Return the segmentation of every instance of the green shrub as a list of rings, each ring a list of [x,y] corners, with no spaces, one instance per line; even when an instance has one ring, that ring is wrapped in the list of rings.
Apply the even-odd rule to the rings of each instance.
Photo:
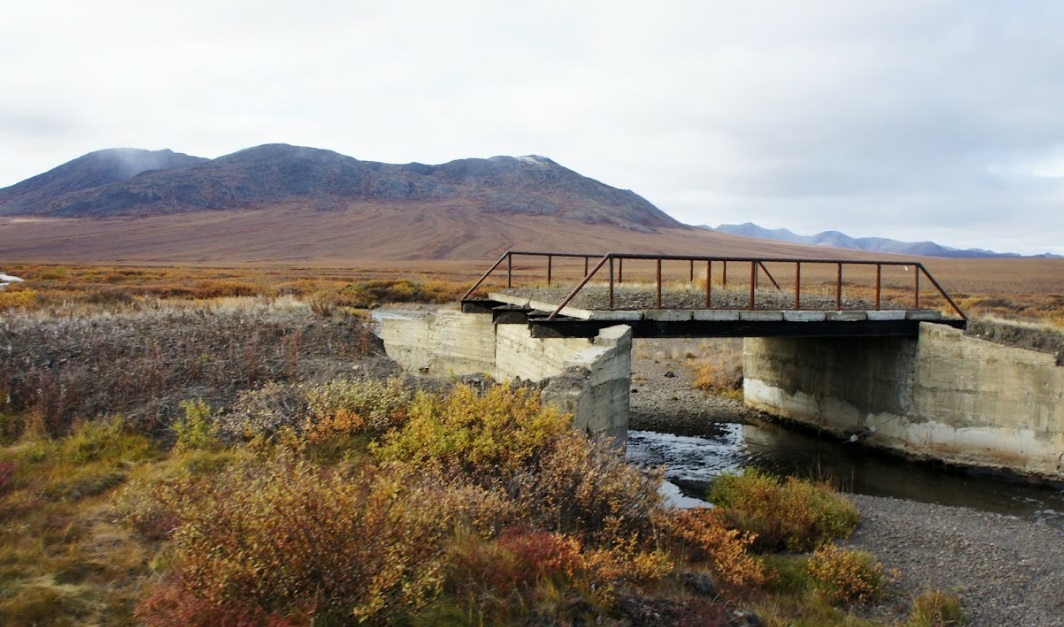
[[[218,445],[218,427],[213,419],[210,406],[201,399],[181,401],[180,405],[184,411],[184,417],[174,424],[176,439],[175,447],[179,450],[210,450]]]
[[[538,392],[495,386],[480,397],[470,386],[457,386],[445,396],[420,393],[410,405],[408,419],[403,427],[384,436],[381,445],[373,448],[380,459],[400,461],[417,466],[439,464],[457,467],[475,477],[491,477],[510,476],[522,468],[552,439],[570,430],[570,418],[551,407],[540,407]]]
[[[746,469],[742,473],[722,475],[713,482],[708,495],[709,500],[725,510],[731,523],[737,528],[756,534],[754,547],[767,551],[783,549],[797,552],[809,550],[833,539],[849,537],[859,522],[859,512],[852,502],[839,495],[825,483],[814,483],[791,477],[782,482],[777,478],[754,469]]]
[[[964,612],[959,599],[954,595],[938,591],[927,591],[916,597],[912,611],[906,623],[907,627],[943,627],[963,625],[967,623],[967,618]]]
[[[116,417],[105,421],[87,422],[77,426],[69,436],[59,439],[56,443],[56,452],[59,461],[80,465],[93,463],[118,464],[141,461],[155,457],[158,453],[153,443],[143,435],[131,433],[126,429],[121,419]]]
[[[861,551],[841,549],[831,543],[816,550],[808,564],[808,569],[816,590],[827,600],[834,605],[846,605],[878,601],[883,597],[885,584],[887,580],[882,563],[877,563],[871,554]]]

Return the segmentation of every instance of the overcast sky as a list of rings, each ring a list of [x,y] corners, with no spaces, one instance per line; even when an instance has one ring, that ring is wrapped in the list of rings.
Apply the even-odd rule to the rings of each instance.
[[[810,234],[824,230],[1024,253],[1064,251],[1064,2],[987,0],[742,0],[645,1],[183,0],[179,2],[43,0],[3,3],[0,20],[0,187],[11,185],[91,151],[110,147],[161,148],[211,158],[263,143],[279,142],[330,149],[362,160],[438,164],[458,158],[537,154],[615,187],[631,189],[686,224],[746,223]]]

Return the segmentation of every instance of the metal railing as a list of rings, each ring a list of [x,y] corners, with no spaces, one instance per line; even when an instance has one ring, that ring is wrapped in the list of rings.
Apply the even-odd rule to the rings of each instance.
[[[836,310],[843,310],[843,280],[845,267],[875,267],[874,298],[874,310],[881,310],[884,289],[883,268],[902,267],[906,273],[912,268],[912,301],[915,309],[919,309],[921,301],[921,274],[932,285],[937,293],[963,321],[968,318],[921,262],[909,261],[855,260],[830,260],[806,258],[769,258],[639,254],[635,253],[607,253],[601,256],[590,254],[511,250],[503,254],[462,297],[467,300],[505,261],[506,267],[506,288],[513,289],[515,275],[514,259],[520,257],[545,258],[547,263],[546,278],[548,288],[554,279],[555,259],[583,259],[583,277],[547,318],[554,319],[604,268],[608,276],[604,279],[608,288],[608,310],[615,310],[615,293],[617,286],[624,282],[624,261],[652,261],[655,267],[655,307],[662,309],[663,262],[685,262],[688,266],[688,280],[694,283],[696,267],[705,264],[704,308],[711,308],[713,301],[713,278],[714,264],[719,264],[722,288],[728,288],[728,264],[749,266],[749,298],[746,309],[756,309],[756,296],[762,272],[778,292],[784,290],[769,269],[768,264],[775,266],[794,264],[794,310],[802,310],[802,268],[813,266],[830,266],[834,271],[834,305]],[[597,263],[592,268],[591,261],[595,259]]]

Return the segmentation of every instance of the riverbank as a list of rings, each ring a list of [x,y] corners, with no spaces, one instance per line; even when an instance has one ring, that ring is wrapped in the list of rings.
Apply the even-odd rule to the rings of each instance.
[[[872,553],[888,568],[899,571],[890,599],[870,614],[875,618],[893,620],[904,616],[913,597],[925,590],[934,589],[955,593],[961,599],[972,626],[1028,625],[1033,626],[1063,626],[1064,621],[1064,535],[1043,523],[976,510],[864,495],[849,495],[862,512],[861,526],[845,545]]]
[[[862,511],[862,525],[846,545],[873,553],[886,567],[899,571],[889,600],[867,612],[869,617],[889,623],[904,618],[915,595],[932,588],[959,595],[972,625],[995,626],[1001,625],[1064,626],[1064,534],[1045,523],[1002,514],[875,496],[849,495]],[[712,434],[715,422],[756,422],[760,416],[738,402],[709,395],[693,388],[692,373],[684,364],[686,354],[715,347],[700,347],[696,341],[672,340],[637,340],[633,346],[631,412],[630,428],[684,435]]]

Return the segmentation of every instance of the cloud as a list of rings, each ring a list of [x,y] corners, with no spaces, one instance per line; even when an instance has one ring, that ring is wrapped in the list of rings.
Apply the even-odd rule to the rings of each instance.
[[[0,185],[9,185],[90,151],[113,146],[164,148],[209,157],[272,141],[317,146],[371,161],[436,163],[469,156],[540,154],[611,185],[632,189],[686,222],[711,224],[748,220],[806,233],[829,228],[899,238],[928,233],[948,245],[1058,252],[1064,165],[1064,40],[1057,34],[1064,6],[1054,2],[1002,3],[989,0],[900,0],[878,3],[826,0],[798,4],[784,0],[635,2],[619,1],[498,3],[485,0],[302,3],[289,0],[214,2],[196,0],[166,5],[115,0],[84,3],[62,0],[8,7],[0,24],[0,54],[22,61],[0,68],[6,99],[0,114]]]

